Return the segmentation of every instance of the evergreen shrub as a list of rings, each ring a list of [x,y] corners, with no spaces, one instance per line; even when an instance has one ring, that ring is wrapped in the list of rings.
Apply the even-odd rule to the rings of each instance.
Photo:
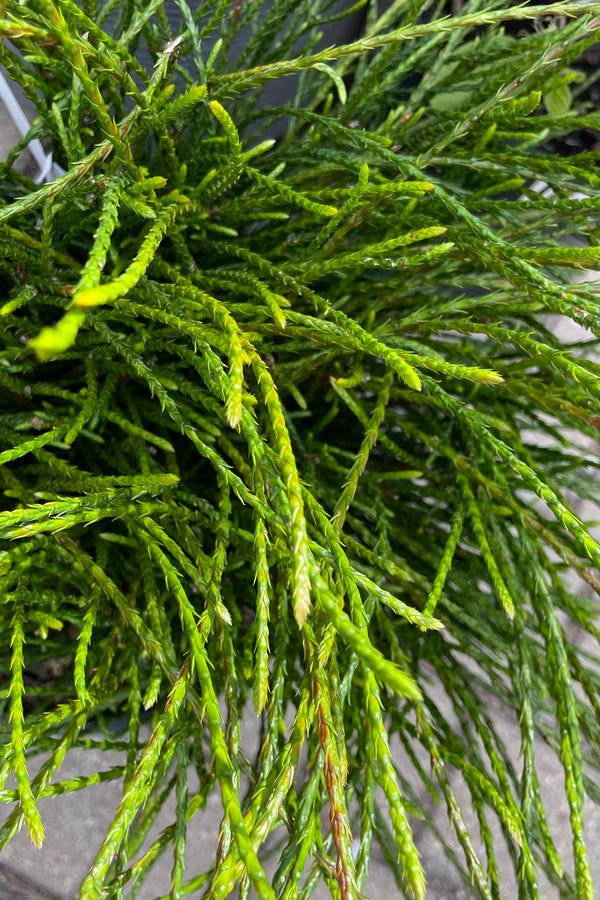
[[[599,798],[600,720],[597,599],[600,549],[572,505],[594,493],[600,371],[587,336],[562,344],[552,329],[564,318],[599,336],[597,298],[584,273],[598,262],[598,177],[585,139],[597,125],[576,60],[597,37],[599,3],[558,2],[538,6],[483,0],[447,5],[426,0],[341,4],[326,0],[95,1],[8,0],[0,19],[1,65],[38,112],[30,130],[1,167],[0,210],[0,484],[1,662],[3,847],[24,822],[34,846],[43,844],[44,799],[111,780],[122,783],[122,801],[79,894],[86,899],[134,897],[161,853],[173,855],[170,896],[308,898],[321,881],[333,898],[363,897],[371,844],[379,844],[404,896],[426,897],[426,877],[412,831],[419,816],[477,899],[507,896],[497,863],[501,843],[508,847],[522,900],[593,897],[583,807]],[[539,790],[536,735],[546,742],[562,764],[574,859],[560,859]],[[213,790],[222,797],[223,815],[213,866],[201,872],[186,853],[186,830]],[[127,748],[123,763],[80,779],[61,780],[60,766],[71,747]],[[13,166],[32,138],[47,139],[64,174],[37,186]],[[261,724],[257,752],[240,742],[240,721],[252,703]],[[360,34],[352,43],[328,45],[346,15],[357,16]],[[174,795],[174,824],[144,844],[156,815]],[[521,747],[506,745],[499,708],[513,718]],[[466,788],[478,826],[468,829],[456,795]],[[584,149],[562,156],[557,141],[576,132]],[[447,809],[448,829],[437,828],[429,795]]]

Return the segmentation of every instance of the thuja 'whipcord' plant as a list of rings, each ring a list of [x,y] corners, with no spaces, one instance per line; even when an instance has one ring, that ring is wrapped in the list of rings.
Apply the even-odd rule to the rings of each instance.
[[[362,896],[372,842],[380,844],[404,896],[426,897],[426,877],[413,836],[414,816],[430,817],[424,791],[445,804],[454,834],[436,835],[475,898],[499,899],[498,843],[507,842],[522,900],[540,899],[539,872],[561,898],[590,899],[594,890],[583,830],[586,799],[599,803],[600,717],[598,651],[579,651],[582,635],[596,642],[599,547],[568,501],[592,496],[598,464],[588,449],[598,432],[599,368],[585,339],[566,347],[553,335],[552,322],[566,317],[598,337],[600,324],[593,285],[572,275],[598,262],[598,178],[590,150],[562,157],[551,142],[597,124],[574,64],[597,36],[599,3],[566,2],[526,6],[491,0],[468,0],[448,16],[444,2],[360,0],[346,10],[328,0],[176,3],[181,24],[175,33],[164,1],[8,0],[2,12],[0,62],[38,112],[29,132],[0,167],[0,414],[2,697],[0,798],[8,804],[0,847],[25,823],[34,845],[42,845],[44,799],[112,779],[122,781],[122,800],[80,893],[85,899],[134,897],[161,853],[173,853],[170,896],[308,898],[321,880],[338,899]],[[575,866],[562,867],[539,792],[535,736],[542,735],[562,763]],[[186,829],[213,789],[221,793],[223,813],[214,865],[200,872],[186,855]],[[92,745],[126,750],[124,763],[94,775],[61,781],[59,769],[70,748],[85,747],[98,724],[104,735]],[[49,139],[63,175],[39,187],[12,166],[32,138]],[[328,47],[321,31],[348,13],[364,18],[358,39]],[[490,698],[512,713],[520,731],[520,756],[507,746],[488,709]],[[240,743],[240,716],[251,701],[262,724],[256,755]],[[148,846],[143,841],[170,795],[176,797],[174,823]],[[480,821],[477,841],[469,833],[455,793],[460,780]],[[270,836],[278,840],[276,865],[264,868]],[[145,714],[152,724],[148,741],[140,730]]]

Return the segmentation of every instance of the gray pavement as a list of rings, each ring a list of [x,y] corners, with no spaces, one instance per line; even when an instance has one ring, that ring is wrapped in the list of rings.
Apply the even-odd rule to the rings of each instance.
[[[33,849],[25,829],[16,835],[4,850],[0,859],[0,900],[13,900],[15,888],[11,888],[8,873],[21,879],[22,900],[76,900],[79,888],[93,861],[120,801],[120,782],[109,782],[88,788],[81,792],[41,800],[39,807],[46,830],[46,839],[42,850]],[[541,740],[536,748],[541,779],[541,791],[549,812],[550,826],[562,858],[570,859],[570,826],[564,796],[562,770],[553,752]],[[424,825],[416,821],[415,838],[423,859],[428,878],[427,900],[469,900],[473,895],[464,887]],[[189,823],[186,855],[190,877],[208,868],[214,858],[222,809],[219,794],[215,791],[209,796],[206,808]],[[76,749],[68,754],[55,780],[62,780],[103,770],[122,763],[125,754]],[[371,870],[364,894],[370,900],[401,900],[393,874],[382,858],[378,849],[374,848]],[[139,900],[153,900],[168,893],[172,858],[168,850],[159,860],[148,881],[138,895]],[[503,888],[502,897],[511,900],[517,897],[511,862],[499,830],[495,829]],[[590,848],[600,847],[600,809],[591,805],[587,810],[586,827]],[[467,826],[477,835],[477,827],[464,786],[456,778],[455,787],[457,798],[463,809]],[[445,809],[428,807],[440,831],[460,856],[460,851],[447,823]],[[145,847],[175,820],[173,804],[168,803],[158,817]],[[503,717],[503,739],[518,752],[519,741],[516,723],[508,721],[499,707],[493,715]],[[258,735],[254,713],[247,710],[244,732],[252,739]],[[541,877],[541,900],[553,900],[557,896],[552,886]],[[600,857],[592,854],[593,877],[600,885]],[[314,894],[315,900],[325,900],[330,896],[324,887]],[[396,752],[401,771],[406,771],[407,762]],[[190,789],[194,789],[195,775],[190,771]],[[48,893],[35,892],[36,886]]]

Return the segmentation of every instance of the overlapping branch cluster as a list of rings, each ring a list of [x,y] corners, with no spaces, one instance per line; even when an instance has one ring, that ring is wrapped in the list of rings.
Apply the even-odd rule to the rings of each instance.
[[[38,119],[1,169],[0,248],[2,344],[0,359],[0,550],[3,698],[2,800],[14,804],[0,831],[2,847],[24,821],[35,844],[43,843],[43,799],[111,779],[123,782],[123,799],[80,895],[89,899],[134,896],[160,854],[174,845],[171,897],[229,895],[304,898],[324,879],[333,897],[357,898],[366,880],[372,841],[394,862],[400,891],[425,897],[425,879],[410,821],[423,815],[476,897],[500,898],[495,820],[512,855],[522,900],[538,898],[540,869],[564,898],[593,896],[583,832],[584,798],[599,802],[599,657],[577,651],[582,634],[598,639],[597,606],[567,578],[573,572],[595,593],[600,549],[567,500],[592,495],[597,463],[586,448],[598,429],[599,365],[590,360],[587,339],[567,348],[553,336],[547,316],[570,318],[598,337],[600,325],[592,284],[572,282],[570,270],[598,263],[597,187],[588,151],[564,158],[541,147],[596,120],[578,100],[570,65],[594,38],[597,3],[522,7],[471,0],[451,19],[426,2],[354,5],[365,14],[364,34],[352,45],[321,49],[321,29],[342,15],[332,2],[178,3],[181,33],[170,31],[167,3],[33,0],[25,6],[9,2],[0,23],[2,64],[37,108]],[[541,733],[562,761],[573,835],[574,876],[563,870],[539,793],[534,736]],[[185,855],[186,829],[213,789],[220,791],[224,813],[213,867],[200,873]],[[49,136],[64,175],[37,189],[12,164],[32,136]],[[97,774],[63,782],[58,771],[70,747],[126,749],[125,763]],[[517,761],[487,710],[490,695],[517,715],[523,752]],[[463,858],[427,812],[423,788],[445,803]],[[465,782],[478,818],[482,851],[467,829],[454,791],[457,776]],[[258,751],[240,745],[240,719],[250,697],[262,724]],[[177,818],[149,847],[145,841],[157,813],[174,792]],[[265,874],[265,841],[281,838],[274,874]],[[536,27],[514,39],[500,25],[533,19]],[[283,76],[288,89],[284,104],[268,85]],[[44,763],[30,779],[27,756],[42,753]],[[440,686],[454,711],[451,717],[438,704]],[[188,787],[188,766],[196,767],[199,789]],[[105,730],[126,712],[126,731]],[[147,714],[153,726],[149,741],[139,731]],[[105,728],[100,743],[88,735],[95,725]]]

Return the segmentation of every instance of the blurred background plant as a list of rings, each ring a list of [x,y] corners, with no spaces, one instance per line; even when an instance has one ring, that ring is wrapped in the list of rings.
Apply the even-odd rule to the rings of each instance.
[[[297,2],[116,3],[8,2],[0,21],[2,66],[36,110],[36,119],[1,167],[0,544],[2,655],[2,800],[12,804],[0,832],[3,847],[24,822],[35,845],[43,843],[42,799],[110,779],[122,782],[123,799],[81,890],[81,898],[134,897],[161,852],[173,853],[170,896],[308,897],[322,881],[334,898],[359,897],[374,841],[380,845],[404,896],[424,897],[426,880],[410,825],[423,816],[475,898],[504,897],[497,861],[499,839],[509,847],[521,900],[539,898],[539,871],[563,898],[591,899],[593,887],[584,835],[584,801],[599,802],[599,657],[578,647],[582,634],[597,639],[598,546],[572,508],[573,498],[594,498],[598,461],[588,449],[598,430],[599,368],[587,338],[565,347],[552,333],[548,317],[567,318],[598,337],[600,325],[594,284],[570,276],[598,263],[598,179],[587,139],[599,122],[588,102],[597,74],[580,74],[575,63],[596,38],[599,4],[570,2],[531,6],[471,0],[447,16],[444,3]],[[537,784],[535,735],[540,733],[562,762],[575,866],[558,856]],[[222,796],[223,816],[213,867],[199,872],[185,854],[187,825],[214,789]],[[59,769],[70,748],[86,747],[91,727],[103,729],[99,747],[126,750],[126,762],[102,773],[61,782]],[[37,185],[13,166],[25,146],[50,138],[56,167],[51,181]],[[505,743],[489,708],[491,700],[514,712],[520,728],[520,755]],[[260,718],[260,745],[253,756],[240,743],[240,717],[250,702]],[[432,823],[423,789],[445,806],[463,856]],[[145,849],[151,823],[172,794],[176,821]],[[478,819],[478,835],[467,830],[454,788],[460,779]],[[353,42],[326,46],[349,15],[361,34]],[[559,155],[556,145],[579,134],[576,154]],[[271,835],[278,839],[274,861],[265,857]],[[143,718],[151,717],[151,737],[140,737]]]

